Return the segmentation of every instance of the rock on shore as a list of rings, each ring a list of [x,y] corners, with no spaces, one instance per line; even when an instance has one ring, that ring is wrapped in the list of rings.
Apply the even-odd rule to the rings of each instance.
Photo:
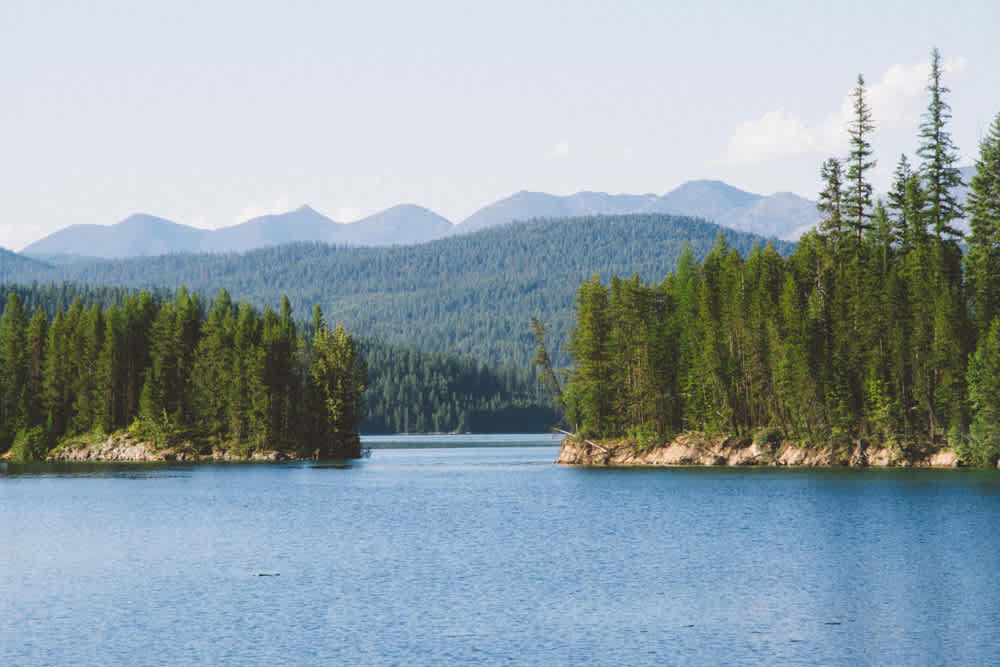
[[[105,441],[97,442],[77,441],[68,443],[56,448],[47,456],[46,460],[56,462],[156,462],[243,461],[270,462],[294,459],[290,454],[276,450],[255,451],[249,457],[242,457],[227,451],[217,449],[208,454],[200,454],[188,443],[176,447],[158,448],[152,443],[136,440],[127,434],[111,435]]]
[[[870,448],[864,450],[860,459],[832,446],[804,447],[789,443],[776,445],[758,444],[746,439],[705,437],[698,434],[681,434],[671,442],[640,449],[633,443],[589,443],[567,437],[563,442],[557,463],[569,465],[612,466],[842,466],[903,467],[955,467],[962,464],[959,458],[951,449],[941,449],[927,453],[913,454],[898,449]]]

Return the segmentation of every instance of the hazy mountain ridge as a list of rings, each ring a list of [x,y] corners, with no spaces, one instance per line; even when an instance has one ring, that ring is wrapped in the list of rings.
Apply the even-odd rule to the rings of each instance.
[[[733,229],[794,241],[818,219],[815,202],[787,192],[766,196],[747,192],[717,180],[689,181],[661,196],[651,194],[639,195],[582,192],[563,197],[543,193],[522,191],[481,209],[455,227],[455,234],[479,230],[488,227],[539,218],[568,217],[586,215],[620,215],[636,213],[659,213],[700,218]]]
[[[303,241],[314,241],[340,245],[365,245],[380,246],[417,243],[443,237],[451,231],[452,224],[444,218],[422,207],[405,203],[352,223],[338,223],[306,205],[285,213],[260,216],[239,224],[214,230],[199,229],[147,214],[135,214],[114,225],[74,225],[58,231],[26,247],[21,254],[26,257],[57,259],[59,264],[88,261],[93,258],[108,259],[155,256],[180,253],[218,253],[239,252]]]
[[[91,261],[95,257],[110,259],[178,253],[237,252],[303,241],[314,241],[338,245],[379,247],[417,244],[515,222],[585,216],[657,213],[700,218],[728,228],[794,242],[819,220],[815,201],[785,191],[766,196],[751,193],[717,180],[691,180],[661,196],[653,194],[611,194],[586,190],[565,196],[523,190],[485,206],[456,225],[433,211],[415,204],[400,204],[352,223],[339,223],[306,205],[285,213],[257,217],[239,224],[214,230],[199,229],[146,214],[136,214],[114,225],[74,225],[58,231],[24,248],[22,255],[57,264]],[[955,192],[960,202],[964,203],[975,166],[967,166],[960,169],[965,185]],[[967,232],[969,223],[962,220],[958,227]]]
[[[489,204],[457,224],[424,207],[413,204],[398,205],[352,223],[339,223],[306,205],[285,213],[257,217],[236,225],[213,230],[199,229],[147,214],[135,214],[114,225],[72,225],[27,246],[21,254],[37,258],[51,258],[58,264],[84,262],[94,257],[112,259],[181,253],[238,252],[302,241],[315,241],[337,245],[364,246],[408,245],[436,240],[454,234],[465,234],[490,227],[528,220],[639,213],[660,213],[697,217],[735,229],[788,239],[797,237],[794,232],[815,221],[815,203],[785,192],[767,197],[743,191],[720,181],[690,181],[664,195],[646,194],[613,194],[585,191],[565,196],[523,191]],[[795,204],[781,204],[792,197]]]
[[[26,272],[32,274],[44,273],[54,269],[52,264],[33,259],[0,247],[0,282],[9,282],[17,280],[17,276],[23,275]]]
[[[634,195],[627,194],[611,195],[606,193],[585,191],[566,196],[523,190],[508,197],[483,207],[454,227],[457,234],[477,231],[490,227],[534,219],[575,217],[585,215],[610,215],[634,213],[646,211],[657,199],[656,194]]]

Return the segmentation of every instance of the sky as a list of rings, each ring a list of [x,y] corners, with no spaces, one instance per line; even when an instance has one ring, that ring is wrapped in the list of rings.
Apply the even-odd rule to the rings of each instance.
[[[1000,4],[994,0],[938,2],[724,2],[608,1],[401,2],[111,1],[1,0],[0,22],[0,246],[15,250],[70,224],[113,224],[138,211],[203,228],[218,228],[308,204],[339,222],[348,222],[400,203],[420,203],[457,223],[484,205],[524,189],[565,195],[584,190],[662,194],[689,180],[710,177],[762,195],[786,190],[815,199],[824,158],[845,155],[849,96],[859,73],[866,78],[875,121],[876,189],[885,190],[900,153],[914,154],[932,47],[941,51],[953,117],[949,127],[964,164],[972,164],[989,125],[1000,110]]]

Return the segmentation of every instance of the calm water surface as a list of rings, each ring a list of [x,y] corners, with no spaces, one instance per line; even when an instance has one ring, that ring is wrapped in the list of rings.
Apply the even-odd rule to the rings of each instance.
[[[998,664],[1000,651],[1000,476],[996,472],[706,469],[606,470],[554,466],[557,447],[548,436],[371,438],[372,458],[344,465],[54,466],[0,468],[0,664],[575,664]]]

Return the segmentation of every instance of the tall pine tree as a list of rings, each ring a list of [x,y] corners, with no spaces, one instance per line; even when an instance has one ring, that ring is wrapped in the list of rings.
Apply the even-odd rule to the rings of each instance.
[[[961,233],[951,224],[962,215],[962,209],[956,198],[955,190],[962,185],[961,175],[957,166],[958,154],[946,125],[951,116],[951,110],[943,96],[951,91],[941,83],[942,67],[939,50],[935,48],[932,52],[930,77],[927,89],[930,94],[930,101],[919,130],[920,144],[917,153],[922,159],[921,172],[926,193],[928,222],[938,240],[958,238]]]
[[[970,289],[972,317],[975,328],[980,337],[985,336],[993,320],[1000,312],[1000,115],[998,113],[985,139],[981,140],[979,157],[976,162],[976,172],[972,179],[967,204],[971,230],[967,240],[969,249],[965,257],[966,277]]]
[[[844,198],[844,213],[848,223],[852,229],[856,246],[860,246],[864,232],[871,228],[872,186],[867,177],[868,172],[876,165],[876,161],[872,158],[873,152],[869,138],[874,128],[870,109],[866,97],[864,77],[859,73],[856,86],[853,92],[853,113],[849,128],[849,136],[851,149],[848,159],[847,186]]]

